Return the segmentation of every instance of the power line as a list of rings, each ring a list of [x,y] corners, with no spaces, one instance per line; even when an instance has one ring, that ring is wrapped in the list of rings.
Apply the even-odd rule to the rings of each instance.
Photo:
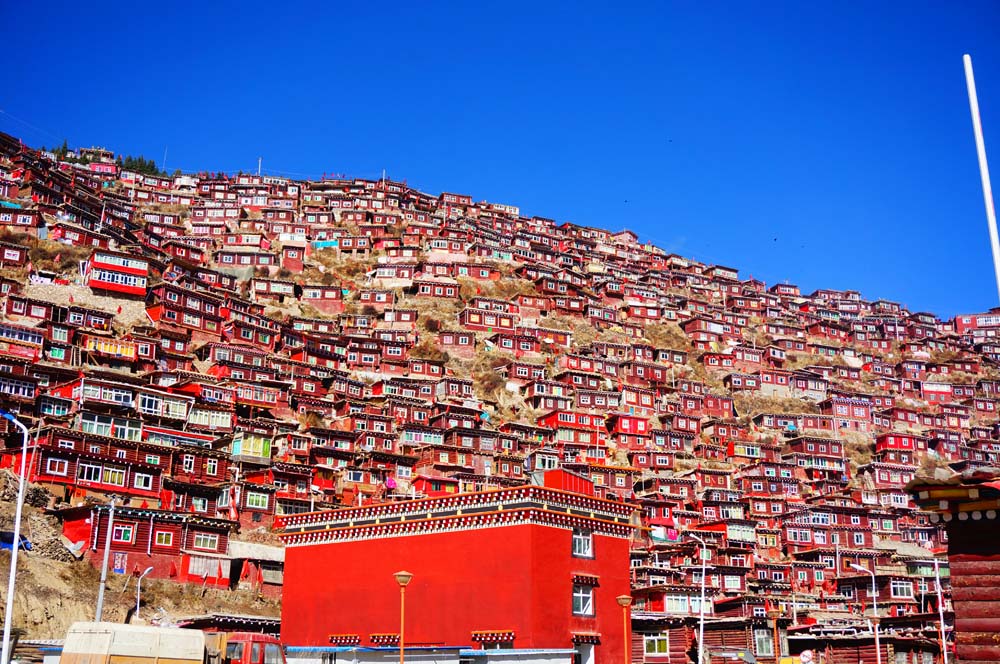
[[[0,109],[0,113],[15,121],[20,123],[35,131],[42,133],[57,140],[63,140],[51,132],[36,126],[10,113],[4,109]]]

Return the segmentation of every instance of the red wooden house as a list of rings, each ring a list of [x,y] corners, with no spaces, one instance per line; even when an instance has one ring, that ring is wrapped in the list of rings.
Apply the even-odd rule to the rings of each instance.
[[[96,249],[89,259],[87,269],[87,285],[94,290],[139,297],[145,297],[150,274],[150,266],[148,261],[133,255]]]

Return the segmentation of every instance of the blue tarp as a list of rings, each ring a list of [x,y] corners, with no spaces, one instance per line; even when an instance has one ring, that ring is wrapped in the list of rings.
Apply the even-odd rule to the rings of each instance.
[[[0,531],[0,549],[11,550],[13,547],[13,539],[14,541],[13,531]],[[21,546],[22,550],[30,551],[32,548],[31,542],[22,534],[20,537]]]

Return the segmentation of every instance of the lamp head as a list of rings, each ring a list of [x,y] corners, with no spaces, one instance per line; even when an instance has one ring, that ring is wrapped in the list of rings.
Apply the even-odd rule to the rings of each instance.
[[[857,564],[851,564],[849,566],[856,570],[867,574],[871,573],[871,571],[867,568]]]
[[[413,574],[404,570],[396,572],[393,576],[400,587],[406,587],[412,579]]]
[[[631,595],[625,594],[616,597],[616,601],[620,607],[627,607],[631,605],[633,600]]]

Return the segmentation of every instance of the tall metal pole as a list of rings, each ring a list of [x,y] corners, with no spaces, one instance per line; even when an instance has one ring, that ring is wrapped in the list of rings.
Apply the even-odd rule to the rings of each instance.
[[[404,636],[405,622],[405,585],[400,585],[400,619],[399,658],[400,664],[404,664],[404,658],[405,640]]]
[[[107,571],[110,553],[111,540],[113,535],[113,531],[115,508],[115,499],[113,496],[110,502],[109,519],[105,535],[105,544],[104,549],[100,584],[98,594],[95,621],[100,623],[102,620],[105,589],[107,579]]]
[[[976,145],[984,199],[991,245],[995,276],[997,282],[998,296],[1000,296],[1000,239],[998,235],[995,209],[990,180],[982,127],[971,58],[969,54],[965,54],[963,58],[968,94]]]
[[[939,562],[936,558],[934,562],[936,585],[937,599],[939,615],[942,660],[943,664],[948,664],[946,633],[944,611],[943,592],[940,577]]]
[[[629,608],[633,602],[631,594],[624,594],[616,597],[616,602],[622,607],[623,617],[623,630],[624,664],[630,664],[631,658],[630,659],[631,641],[629,635],[630,629],[630,617]]]
[[[873,618],[872,617],[876,654],[876,664],[881,664],[882,661],[881,656],[879,630],[879,617],[877,603],[877,589],[875,572],[871,569],[872,586]]]
[[[706,593],[706,570],[705,543],[699,536],[689,533],[689,535],[700,543],[701,571],[701,588],[699,612],[698,660],[698,664],[704,664],[704,624]]]
[[[630,664],[630,644],[628,636],[629,632],[629,608],[627,604],[622,607],[623,611],[623,626],[624,658],[625,664]]]
[[[27,427],[11,414],[0,410],[0,416],[13,424],[22,431],[22,449],[20,469],[20,476],[13,529],[12,549],[3,630],[2,653],[0,653],[0,664],[6,664],[9,660],[10,654],[12,621],[15,584],[18,552],[21,547],[20,530],[24,497],[26,486],[26,465],[28,450],[28,439],[29,435]]]
[[[404,664],[405,660],[405,637],[404,633],[405,625],[405,588],[412,579],[413,574],[404,570],[397,572],[393,575],[400,588],[400,621],[399,644],[399,660],[400,664]]]

